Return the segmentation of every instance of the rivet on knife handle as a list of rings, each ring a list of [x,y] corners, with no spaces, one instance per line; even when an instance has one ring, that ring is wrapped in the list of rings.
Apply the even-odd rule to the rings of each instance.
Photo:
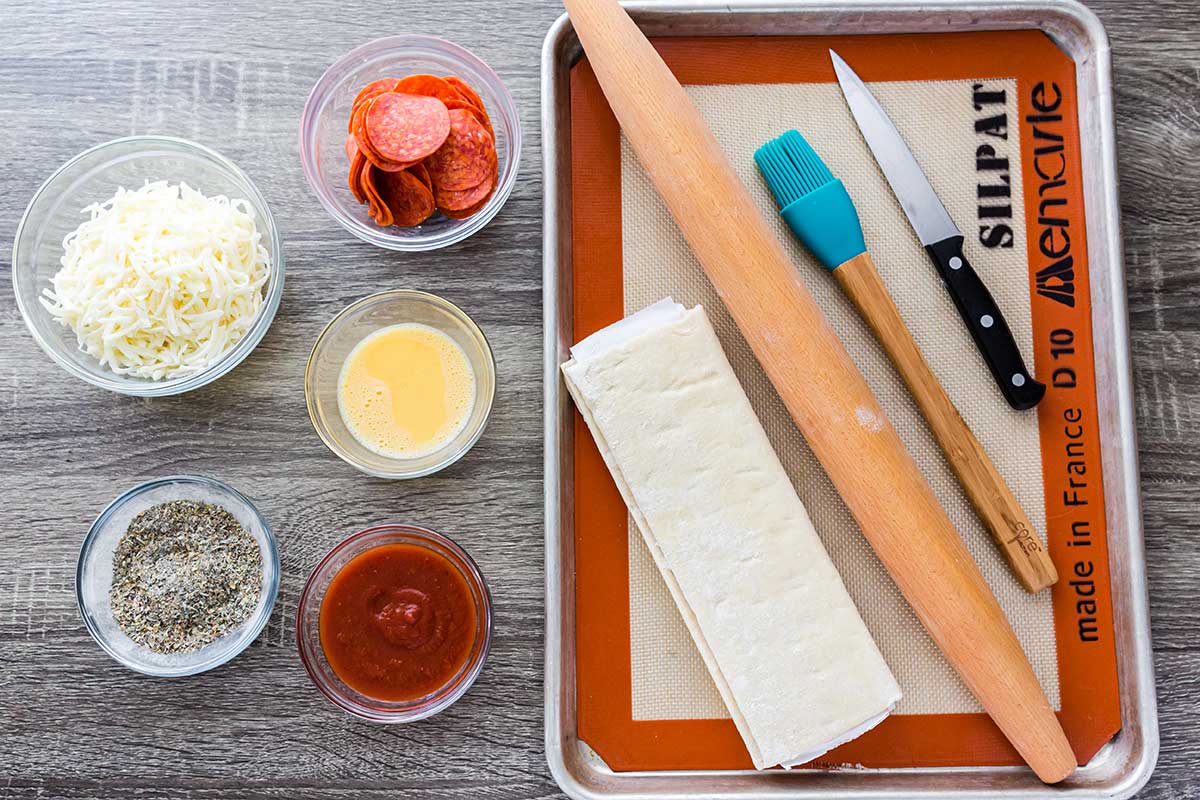
[[[962,318],[1007,402],[1015,409],[1022,410],[1032,408],[1042,399],[1046,390],[1045,385],[1035,380],[1026,367],[1014,338],[994,299],[963,253],[963,237],[955,236],[926,246]]]

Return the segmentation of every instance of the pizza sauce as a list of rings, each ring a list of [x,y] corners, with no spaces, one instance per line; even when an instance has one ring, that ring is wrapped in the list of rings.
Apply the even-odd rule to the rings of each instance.
[[[321,646],[333,671],[351,688],[371,698],[389,702],[414,701],[438,692],[459,673],[469,656],[478,631],[478,612],[470,587],[459,569],[447,558],[425,547],[404,542],[379,545],[352,558],[332,579],[321,605],[319,625]]]

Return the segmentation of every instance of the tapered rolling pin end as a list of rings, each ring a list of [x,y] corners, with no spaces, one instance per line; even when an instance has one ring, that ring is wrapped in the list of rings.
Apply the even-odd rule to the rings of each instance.
[[[1077,759],[1064,734],[1060,731],[1058,735],[1043,743],[1040,752],[1023,754],[1026,760],[1040,780],[1047,784],[1057,784],[1070,777],[1077,769]]]
[[[1065,753],[1055,753],[1052,758],[1046,758],[1044,763],[1035,768],[1035,772],[1040,780],[1047,784],[1057,784],[1070,777],[1074,772],[1077,766],[1074,754],[1067,748]]]

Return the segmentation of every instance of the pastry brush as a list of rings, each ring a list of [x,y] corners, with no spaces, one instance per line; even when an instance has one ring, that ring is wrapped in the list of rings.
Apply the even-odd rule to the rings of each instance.
[[[886,288],[866,248],[860,221],[848,192],[806,140],[797,131],[789,131],[755,151],[754,158],[780,208],[780,213],[787,225],[832,274],[873,331],[911,393],[974,508],[1021,584],[1030,592],[1037,592],[1057,581],[1057,573],[1047,551],[1023,509],[923,357]]]

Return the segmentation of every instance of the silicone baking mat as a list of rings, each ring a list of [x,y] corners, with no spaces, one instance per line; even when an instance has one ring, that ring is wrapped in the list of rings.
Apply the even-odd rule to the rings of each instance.
[[[796,267],[867,379],[993,587],[1083,764],[1120,728],[1101,483],[1072,61],[1039,31],[1005,31],[938,35],[677,39],[655,41],[794,258]],[[818,764],[896,767],[1017,764],[1017,756],[937,651],[883,570],[777,397],[622,137],[586,60],[572,70],[572,231],[575,340],[666,296],[706,307],[739,378],[866,622],[906,694],[895,714],[871,732],[821,758]],[[750,768],[750,760],[582,421],[577,419],[575,441],[577,698],[580,737],[616,770]],[[845,183],[862,217],[868,247],[925,356],[1047,541],[1061,577],[1052,591],[1030,596],[1018,585],[968,504],[902,383],[836,284],[786,231],[750,156],[758,145],[789,128],[799,129]],[[865,79],[893,118],[967,239],[967,253],[995,296],[1038,378],[1051,386],[1037,412],[1014,412],[1004,403],[932,267],[845,108],[828,59],[833,46]]]

